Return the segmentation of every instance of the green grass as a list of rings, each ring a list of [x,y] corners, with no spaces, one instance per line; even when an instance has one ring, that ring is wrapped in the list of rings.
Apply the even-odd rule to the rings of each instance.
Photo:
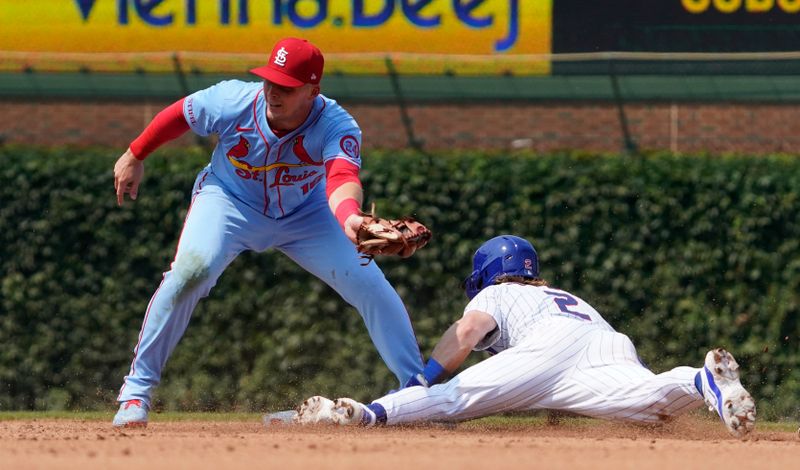
[[[461,423],[459,427],[465,429],[471,429],[498,428],[511,429],[535,426],[544,426],[548,424],[548,418],[544,415],[534,415],[530,416],[520,415],[498,415],[481,418]],[[591,426],[598,423],[602,423],[602,421],[584,417],[568,417],[560,419],[559,424],[570,427],[584,427]]]
[[[150,414],[150,421],[157,422],[197,421],[216,422],[259,422],[262,418],[263,413],[235,412],[164,412]],[[114,412],[91,411],[87,412],[55,411],[13,411],[11,412],[0,412],[0,421],[17,420],[47,420],[51,419],[101,421],[109,421],[113,418]],[[465,430],[476,429],[499,428],[510,430],[523,428],[544,426],[548,424],[548,419],[545,415],[523,416],[512,416],[492,416],[461,423],[458,427]],[[792,421],[770,422],[760,421],[757,425],[757,429],[764,431],[781,432],[796,432],[798,428],[798,423]],[[605,421],[582,417],[561,417],[558,426],[577,428],[586,428],[605,423]],[[714,417],[708,417],[710,421]]]
[[[548,420],[546,416],[492,416],[490,417],[482,418],[460,424],[458,428],[465,429],[471,429],[500,428],[512,430],[517,428],[543,426],[548,425]],[[558,426],[562,426],[566,428],[587,428],[609,422],[601,420],[585,417],[563,417],[558,419]],[[762,431],[785,432],[796,432],[798,429],[798,423],[791,421],[771,422],[757,421],[757,429]],[[706,417],[702,415],[698,415],[698,419],[706,419],[710,421],[717,422],[717,418],[710,415]]]
[[[757,422],[757,429],[769,431],[786,432],[796,432],[798,429],[798,424],[794,422],[790,422]]]

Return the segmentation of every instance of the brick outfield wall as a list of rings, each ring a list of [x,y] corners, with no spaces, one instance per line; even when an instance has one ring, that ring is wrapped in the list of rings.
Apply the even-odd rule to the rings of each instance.
[[[421,104],[408,106],[416,138],[429,150],[458,148],[508,150],[524,148],[542,151],[569,149],[616,152],[623,148],[623,136],[617,108],[613,104],[599,103],[533,103]],[[630,135],[640,149],[653,150],[765,153],[779,152],[800,153],[800,106],[774,104],[753,104],[642,103],[625,105]],[[46,145],[97,145],[124,148],[168,102],[90,102],[46,101],[0,101],[0,138],[7,143]],[[356,104],[342,103],[358,121],[364,133],[363,148],[407,149],[408,141],[400,110],[396,105]],[[198,141],[193,135],[187,134],[171,145],[189,145]]]

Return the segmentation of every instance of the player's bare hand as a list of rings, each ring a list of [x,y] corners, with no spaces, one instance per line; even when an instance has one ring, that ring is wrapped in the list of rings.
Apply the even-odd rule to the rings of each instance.
[[[137,159],[129,148],[117,161],[114,167],[114,182],[118,205],[121,206],[124,200],[124,196],[127,192],[132,200],[136,200],[138,195],[138,187],[143,177],[144,171],[143,161]]]
[[[357,214],[352,214],[345,220],[344,227],[344,231],[347,236],[354,244],[358,244],[357,237],[357,233],[362,223],[363,223],[364,217]]]

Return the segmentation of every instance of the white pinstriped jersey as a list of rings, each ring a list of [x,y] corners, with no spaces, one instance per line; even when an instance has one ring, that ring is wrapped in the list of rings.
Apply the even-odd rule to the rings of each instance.
[[[534,326],[558,318],[571,318],[578,322],[589,322],[604,330],[615,331],[590,304],[574,295],[562,290],[546,286],[535,286],[508,282],[486,287],[473,298],[465,307],[464,316],[471,311],[479,311],[492,315],[498,326],[473,349],[477,351],[486,350],[496,353],[518,345],[530,334]]]
[[[376,400],[385,410],[389,425],[428,420],[464,420],[509,411],[547,409],[568,411],[598,418],[657,423],[703,405],[703,398],[693,382],[700,368],[682,366],[656,375],[639,362],[634,345],[626,335],[617,332],[585,301],[567,292],[550,287],[505,283],[487,287],[475,296],[465,309],[465,316],[476,310],[492,315],[498,327],[474,348],[496,354],[466,369],[447,382],[429,387],[409,387]]]

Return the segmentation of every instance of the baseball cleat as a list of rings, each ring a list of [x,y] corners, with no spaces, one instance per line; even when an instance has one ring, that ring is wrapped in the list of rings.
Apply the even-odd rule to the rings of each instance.
[[[321,396],[312,396],[304,401],[297,409],[297,414],[293,418],[294,423],[299,424],[319,424],[323,423],[334,424],[333,411],[335,405],[333,401]]]
[[[304,401],[298,408],[296,414],[292,419],[295,424],[332,424],[349,426],[350,425],[369,425],[374,424],[374,420],[370,414],[361,403],[349,398],[340,398],[333,401],[321,396],[314,396]]]
[[[756,417],[756,407],[752,397],[741,384],[738,371],[739,365],[731,354],[722,348],[718,348],[707,352],[704,366],[700,373],[702,384],[704,399],[710,411],[716,411],[732,435],[742,438],[754,429]]]
[[[148,412],[147,405],[140,400],[136,399],[125,401],[120,403],[120,407],[115,416],[112,422],[112,426],[120,428],[146,427],[148,422]]]
[[[372,424],[369,414],[366,413],[364,405],[350,398],[339,398],[334,401],[333,419],[336,424],[343,425],[367,425]]]

